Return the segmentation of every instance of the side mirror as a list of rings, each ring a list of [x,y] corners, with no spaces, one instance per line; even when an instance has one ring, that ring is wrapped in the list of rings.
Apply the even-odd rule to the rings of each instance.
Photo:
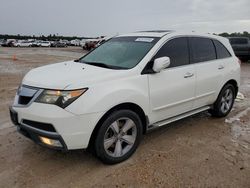
[[[170,65],[170,58],[165,56],[163,57],[161,57],[154,60],[153,67],[153,71],[157,73],[158,73],[162,70],[166,68]]]

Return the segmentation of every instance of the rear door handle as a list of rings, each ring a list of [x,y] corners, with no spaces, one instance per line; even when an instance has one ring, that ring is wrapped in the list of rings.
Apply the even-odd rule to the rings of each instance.
[[[188,78],[194,76],[194,74],[189,72],[185,74],[184,77],[184,78]]]
[[[224,69],[224,66],[223,65],[219,65],[218,68],[219,69]]]

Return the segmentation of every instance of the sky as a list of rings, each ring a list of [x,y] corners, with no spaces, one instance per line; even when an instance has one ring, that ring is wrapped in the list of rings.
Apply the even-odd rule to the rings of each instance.
[[[250,0],[98,0],[39,0],[0,0],[0,34],[44,35],[54,34],[72,36],[84,36],[93,37],[103,35],[109,36],[137,31],[148,30],[170,29],[180,31],[197,31],[207,33],[235,32],[250,31]]]

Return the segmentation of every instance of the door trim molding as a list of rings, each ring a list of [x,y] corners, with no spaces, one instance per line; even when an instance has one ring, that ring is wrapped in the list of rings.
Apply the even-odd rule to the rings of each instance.
[[[175,106],[180,104],[183,103],[189,102],[195,99],[195,97],[194,97],[187,99],[173,103],[158,107],[153,109],[153,111],[157,111],[167,108]]]
[[[148,125],[147,130],[151,130],[151,129],[155,128],[171,123],[176,121],[190,116],[201,112],[204,111],[205,111],[211,108],[210,106],[205,106],[203,107],[189,111],[173,117],[163,120],[157,122],[152,124]]]

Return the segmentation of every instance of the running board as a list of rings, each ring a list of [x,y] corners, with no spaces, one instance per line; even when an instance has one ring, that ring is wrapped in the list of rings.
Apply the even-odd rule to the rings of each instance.
[[[157,122],[150,125],[148,125],[148,129],[146,130],[149,130],[165,125],[176,121],[190,116],[201,112],[204,111],[205,111],[211,108],[210,106],[207,106],[203,107],[187,112],[173,117]]]

